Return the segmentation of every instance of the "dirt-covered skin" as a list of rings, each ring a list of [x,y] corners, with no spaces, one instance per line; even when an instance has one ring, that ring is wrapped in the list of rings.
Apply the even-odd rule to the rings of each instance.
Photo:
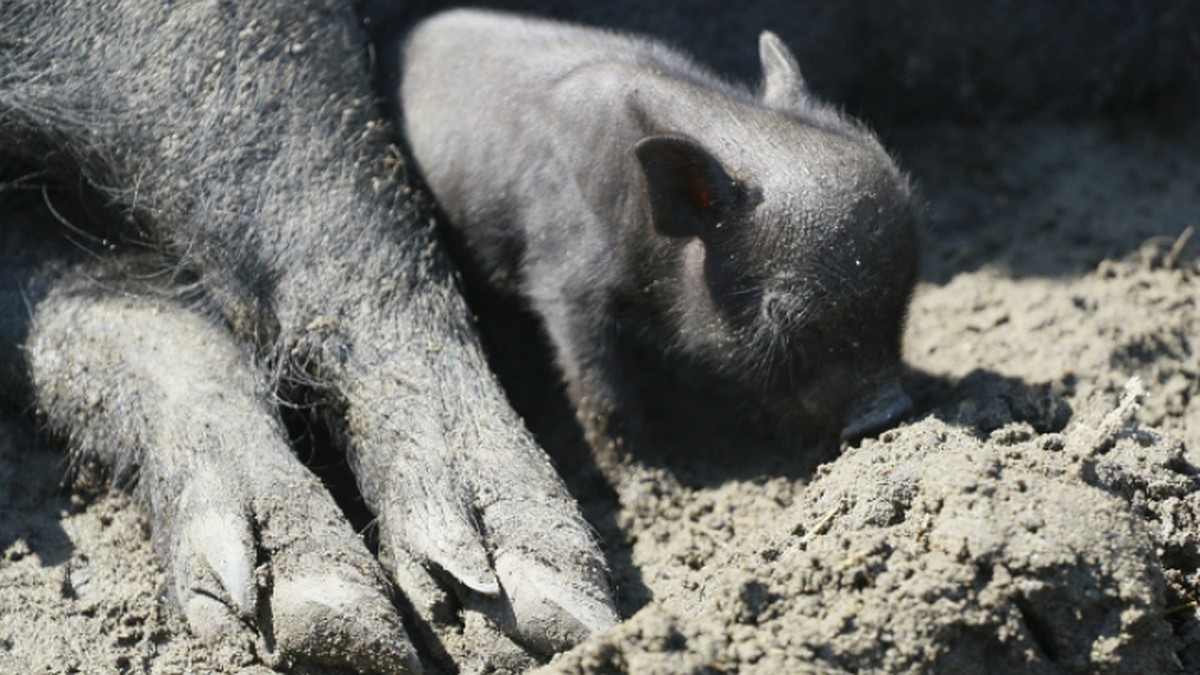
[[[919,125],[889,127],[883,135],[927,199],[925,273],[912,307],[904,352],[920,417],[909,425],[855,448],[801,451],[770,429],[723,435],[713,413],[674,421],[656,413],[653,424],[674,433],[680,447],[648,459],[637,480],[644,495],[624,510],[578,475],[566,452],[559,463],[605,542],[627,623],[586,641],[549,667],[560,672],[672,672],[704,668],[769,673],[860,666],[960,673],[959,665],[1015,664],[1018,671],[1171,672],[1177,657],[1184,673],[1200,671],[1197,413],[1197,241],[1179,237],[1200,213],[1200,140],[1193,131],[1152,117],[1116,122],[1043,118],[958,127],[936,113]],[[71,492],[57,489],[66,470],[63,455],[32,434],[30,418],[13,410],[4,421],[0,447],[0,672],[269,672],[262,659],[234,645],[203,643],[156,598],[166,582],[136,503],[101,484]],[[1119,52],[1137,41],[1101,40],[1084,30],[1080,53],[1122,56],[1046,70],[1052,87],[1026,89],[1020,111],[1050,105],[1036,97],[1064,84],[1075,104],[1090,99],[1096,81],[1124,83],[1104,90],[1127,103],[1167,75]],[[743,44],[765,26],[761,16],[735,5],[736,19],[663,5],[622,15],[622,25],[645,29],[668,12],[690,48],[706,59],[754,65],[751,52],[703,52],[704,25],[714,44]],[[1016,58],[1000,40],[978,47],[1004,56],[969,60],[958,78],[915,67],[913,88],[979,85],[950,103],[986,118],[982,92],[1005,92],[1005,87],[971,77]],[[1136,374],[1146,392],[1127,427],[1118,412],[1125,383]],[[1128,23],[1133,36],[1192,25],[1175,16]],[[1065,37],[1028,53],[1035,63],[1072,47]],[[947,44],[948,23],[936,22],[926,47]],[[561,452],[558,429],[542,423],[542,441]],[[889,108],[888,96],[863,87],[878,112]],[[824,47],[834,56],[863,47],[856,41]],[[569,4],[592,12],[613,11],[608,3]],[[995,23],[1011,5],[1000,4],[992,16],[965,20]],[[930,100],[895,97],[904,106]]]

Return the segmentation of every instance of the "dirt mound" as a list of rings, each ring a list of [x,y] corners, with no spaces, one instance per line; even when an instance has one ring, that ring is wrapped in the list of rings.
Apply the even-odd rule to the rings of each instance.
[[[792,507],[780,508],[770,527],[727,540],[716,555],[624,625],[563,657],[552,669],[564,672],[676,672],[706,668],[718,671],[798,672],[815,667],[890,672],[1168,672],[1179,667],[1174,627],[1185,623],[1185,602],[1196,582],[1195,528],[1200,511],[1195,472],[1180,443],[1129,425],[1141,387],[1135,379],[1118,406],[1095,400],[1064,432],[1055,428],[1065,404],[1039,392],[1009,390],[992,399],[997,405],[975,406],[983,388],[994,396],[997,385],[967,386],[930,417],[844,453],[836,462],[823,466]],[[1189,641],[1186,658],[1194,660],[1197,645]],[[674,545],[688,546],[682,535]]]

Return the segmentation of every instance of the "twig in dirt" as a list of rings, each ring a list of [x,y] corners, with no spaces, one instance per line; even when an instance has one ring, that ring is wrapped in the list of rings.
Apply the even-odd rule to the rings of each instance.
[[[1126,383],[1119,402],[1116,408],[1107,414],[1096,428],[1090,444],[1090,449],[1096,452],[1104,452],[1115,444],[1117,437],[1132,420],[1146,393],[1139,377],[1132,377]]]
[[[801,543],[806,543],[814,537],[825,533],[836,517],[845,511],[847,504],[845,500],[842,500],[819,519],[811,528],[807,528],[801,538]],[[800,530],[804,529],[801,524],[793,532],[793,534],[799,534]]]
[[[1177,265],[1178,261],[1194,232],[1193,226],[1188,226],[1180,234],[1165,257],[1163,262],[1165,269],[1173,269]]]
[[[871,547],[862,550],[849,556],[841,562],[838,568],[841,573],[866,561],[871,555],[875,553],[875,548]]]
[[[1200,602],[1193,600],[1194,601],[1189,601],[1182,604],[1167,608],[1162,612],[1167,616],[1185,611],[1191,609],[1200,609]]]

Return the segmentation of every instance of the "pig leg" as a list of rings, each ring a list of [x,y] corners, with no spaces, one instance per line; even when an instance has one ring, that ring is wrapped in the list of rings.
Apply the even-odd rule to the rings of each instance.
[[[82,178],[132,219],[133,239],[154,242],[225,320],[241,343],[254,346],[276,376],[308,383],[336,427],[366,504],[379,516],[381,557],[414,610],[454,643],[459,604],[478,610],[519,642],[541,651],[564,648],[615,619],[600,552],[575,504],[491,377],[466,307],[428,221],[409,197],[367,79],[366,43],[349,3],[333,0],[166,3],[5,0],[0,3],[0,53],[7,75],[0,78],[0,163],[12,156],[38,169],[48,161],[72,183]],[[113,426],[113,448],[142,443]],[[154,428],[174,418],[156,405]],[[461,654],[489,646],[466,643]],[[122,400],[140,401],[131,390]]]
[[[573,291],[569,286],[551,300],[538,303],[537,310],[544,320],[567,384],[567,389],[587,441],[603,474],[614,486],[622,483],[633,451],[647,443],[643,426],[639,394],[628,373],[634,366],[628,362],[630,341],[606,299],[597,297],[591,290]]]
[[[110,468],[117,480],[137,478],[137,491],[151,513],[153,538],[168,571],[170,595],[197,634],[211,642],[263,638],[257,650],[271,665],[284,666],[297,661],[351,668],[361,672],[407,672],[421,667],[393,606],[383,572],[317,479],[293,457],[263,374],[227,331],[170,301],[105,291],[90,283],[84,288],[54,290],[35,306],[26,352],[38,406],[50,428],[70,441],[74,461],[96,461]]]
[[[603,562],[594,552],[594,538],[550,463],[502,396],[473,339],[431,342],[421,339],[391,340],[392,350],[372,358],[361,342],[342,373],[346,446],[367,504],[380,516],[381,558],[421,620],[450,651],[452,661],[471,661],[470,650],[455,654],[456,599],[467,612],[482,612],[494,626],[538,652],[549,653],[574,645],[591,632],[616,623]]]

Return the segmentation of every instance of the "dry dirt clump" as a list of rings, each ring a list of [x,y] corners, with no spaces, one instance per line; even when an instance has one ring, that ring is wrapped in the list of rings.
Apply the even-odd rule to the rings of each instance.
[[[552,668],[563,672],[802,671],[809,669],[890,672],[1171,672],[1181,667],[1175,625],[1185,623],[1186,597],[1197,586],[1196,525],[1200,510],[1196,475],[1179,442],[1128,424],[1140,386],[1135,379],[1118,407],[1096,400],[1064,430],[1061,401],[1039,392],[1010,389],[998,405],[981,410],[962,397],[920,422],[854,448],[820,469],[795,506],[780,514],[774,536],[758,533],[718,555],[689,580],[694,593],[670,593],[621,627],[560,659]],[[986,436],[977,430],[996,425]]]

